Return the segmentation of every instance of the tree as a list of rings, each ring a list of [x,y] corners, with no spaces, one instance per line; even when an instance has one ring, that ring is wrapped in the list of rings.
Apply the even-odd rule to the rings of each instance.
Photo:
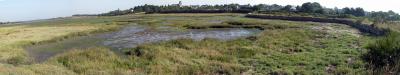
[[[154,5],[147,5],[147,4],[139,6],[125,10],[117,10],[111,11],[107,13],[99,14],[101,16],[110,16],[123,15],[131,13],[143,12],[150,13],[247,13],[256,11],[261,12],[274,12],[278,13],[283,12],[288,13],[297,12],[310,13],[313,15],[320,16],[324,16],[340,18],[349,18],[357,16],[358,17],[367,17],[373,20],[378,23],[381,23],[385,21],[393,21],[400,20],[400,15],[392,11],[384,12],[381,11],[377,12],[367,12],[362,8],[352,8],[346,7],[342,9],[338,9],[336,6],[334,9],[328,8],[323,8],[319,3],[315,2],[306,2],[308,3],[304,3],[300,6],[295,6],[289,5],[283,6],[275,4],[269,5],[265,4],[253,5],[243,5],[235,4],[213,5],[198,5],[188,6],[166,5],[160,5],[162,6]],[[319,13],[317,14],[312,14],[314,13]]]
[[[400,20],[400,16],[399,14],[394,12],[390,10],[391,11],[385,12],[381,11],[377,12],[373,11],[368,14],[367,17],[370,18],[374,20],[374,22],[381,23],[388,21],[393,21]]]
[[[321,5],[319,3],[315,2],[311,3],[312,2],[309,2],[302,4],[300,11],[302,12],[309,13],[324,13],[322,12],[323,10],[323,9]]]
[[[357,7],[359,8],[356,8],[353,14],[355,16],[365,16],[365,12],[363,8]]]
[[[351,14],[352,13],[352,9],[347,7],[346,7],[342,9],[344,14]]]
[[[253,5],[254,10],[261,11],[265,11],[266,9],[264,8],[268,5],[263,4],[259,4],[254,6]]]
[[[280,10],[287,12],[293,12],[294,11],[293,6],[289,5],[288,5],[284,7]]]
[[[349,14],[360,17],[361,16],[365,16],[365,12],[363,8],[358,8],[360,7],[356,8],[350,8],[347,7],[343,8],[343,13],[345,14]]]
[[[337,12],[333,9],[328,8],[324,8],[322,12],[324,14],[331,15],[335,15],[336,13]]]
[[[342,13],[341,9],[340,9],[336,7],[333,9],[335,12],[335,14],[342,14]]]

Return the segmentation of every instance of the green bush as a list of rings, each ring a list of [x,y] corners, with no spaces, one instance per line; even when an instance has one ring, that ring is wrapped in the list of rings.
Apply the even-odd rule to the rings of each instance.
[[[398,61],[400,57],[400,33],[395,32],[391,32],[384,37],[379,39],[372,43],[367,46],[367,48],[369,51],[364,57],[367,62],[370,62],[371,67],[376,68],[381,68],[385,66],[389,66],[396,65],[396,61]]]
[[[62,54],[56,56],[49,60],[47,63],[51,64],[55,64],[55,65],[64,67],[78,74],[89,75],[103,74],[104,75],[114,75],[112,74],[119,75],[131,75],[129,70],[127,66],[129,66],[128,64],[113,52],[106,48],[98,47],[94,47],[96,48],[91,48],[80,50],[72,50]]]

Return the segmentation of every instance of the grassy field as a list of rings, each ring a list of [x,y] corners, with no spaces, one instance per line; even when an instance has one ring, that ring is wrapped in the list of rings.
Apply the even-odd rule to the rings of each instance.
[[[167,75],[214,74],[228,74],[232,75],[249,74],[257,74],[261,75],[270,74],[303,74],[307,75],[312,74],[366,74],[365,64],[360,57],[364,51],[363,46],[371,38],[367,36],[359,35],[357,31],[345,25],[338,24],[307,22],[299,22],[276,20],[271,20],[244,18],[239,14],[152,14],[150,15],[129,15],[113,17],[94,17],[59,19],[25,24],[0,27],[0,55],[2,63],[0,65],[0,74],[33,75],[95,75],[111,75],[109,74],[122,75],[143,74],[158,75],[163,74]],[[182,30],[194,28],[229,28],[233,27],[250,28],[259,28],[265,30],[258,35],[234,40],[223,41],[212,39],[205,39],[201,41],[194,41],[190,39],[182,39],[141,45],[131,49],[124,50],[122,55],[117,54],[105,47],[96,47],[80,50],[72,50],[54,57],[42,63],[29,64],[29,59],[22,47],[49,42],[56,42],[71,37],[87,35],[99,32],[110,31],[117,29],[121,27],[121,23],[125,24],[130,23],[136,23],[143,25],[151,26],[155,29],[160,29],[164,26],[169,26],[176,30]]]
[[[82,36],[87,35],[93,33],[101,32],[110,31],[118,29],[119,25],[114,23],[113,22],[113,18],[102,18],[86,17],[74,18],[57,19],[27,23],[13,25],[3,26],[0,27],[0,54],[0,61],[4,63],[17,64],[23,63],[25,62],[29,62],[28,58],[26,57],[26,53],[23,49],[24,45],[25,46],[33,45],[48,42],[54,42],[76,36]]]

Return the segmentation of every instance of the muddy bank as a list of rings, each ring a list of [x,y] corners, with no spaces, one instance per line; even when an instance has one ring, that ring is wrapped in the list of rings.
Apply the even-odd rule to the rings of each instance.
[[[261,30],[253,29],[231,28],[227,28],[211,29],[191,29],[183,31],[165,30],[149,30],[148,28],[144,27],[129,27],[131,28],[124,29],[121,31],[116,33],[100,36],[107,38],[103,43],[104,45],[109,46],[113,48],[131,48],[144,43],[149,43],[154,42],[165,41],[182,38],[189,38],[195,40],[201,40],[206,38],[210,38],[222,40],[230,40],[242,37],[250,36],[255,34],[259,32],[261,32]]]
[[[230,40],[255,35],[263,30],[254,29],[234,28],[229,28],[207,29],[191,29],[180,31],[175,30],[169,27],[158,27],[161,29],[153,29],[149,27],[137,25],[129,26],[122,29],[118,31],[102,34],[98,34],[90,36],[79,37],[73,38],[58,42],[36,45],[25,48],[33,59],[38,62],[42,62],[53,56],[64,52],[69,50],[76,49],[80,49],[92,47],[107,47],[112,49],[116,51],[120,51],[127,48],[133,48],[140,44],[151,43],[162,41],[175,40],[173,39],[187,38],[195,40],[201,40],[206,38],[210,38],[222,40]]]
[[[212,28],[210,29],[214,28],[218,29],[229,28],[237,28],[252,29],[264,30],[266,29],[262,26],[256,25],[211,25],[209,26],[184,26],[188,29],[207,29]]]
[[[270,19],[286,20],[293,21],[308,21],[317,22],[330,23],[334,23],[345,24],[357,29],[364,33],[369,33],[370,35],[381,36],[379,35],[383,35],[388,31],[386,30],[377,28],[372,26],[373,25],[361,24],[357,23],[354,21],[346,19],[342,19],[326,18],[321,18],[307,17],[303,17],[287,16],[277,16],[261,15],[247,15],[244,17],[253,18]]]

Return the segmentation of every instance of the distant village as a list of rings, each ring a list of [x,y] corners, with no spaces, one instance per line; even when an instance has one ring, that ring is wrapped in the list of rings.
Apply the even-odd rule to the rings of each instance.
[[[246,13],[250,11],[250,9],[247,9],[252,7],[250,4],[246,5],[233,4],[217,5],[184,5],[182,1],[180,1],[176,4],[160,5],[150,5],[148,4],[136,6],[132,8],[126,10],[122,10],[118,9],[107,13],[99,14],[76,14],[72,16],[106,16],[119,15],[133,13],[146,13],[151,12],[164,13],[159,11],[170,12],[172,12],[184,10],[186,11],[191,10],[203,10],[201,11],[191,11],[200,13],[209,11],[213,11],[211,13],[216,12],[214,13],[218,13],[235,10],[240,10],[239,12],[244,12]],[[246,9],[245,10],[241,10],[241,7],[242,9]],[[189,11],[188,13],[190,13]]]

